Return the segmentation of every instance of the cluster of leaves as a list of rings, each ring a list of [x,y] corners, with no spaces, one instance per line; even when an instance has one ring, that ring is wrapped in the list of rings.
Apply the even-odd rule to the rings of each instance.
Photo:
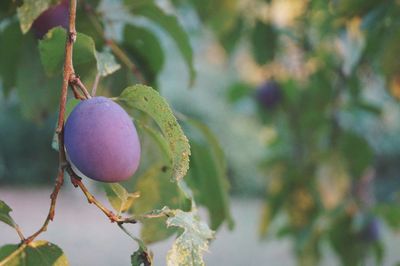
[[[345,113],[356,113],[379,118],[381,114],[381,108],[367,101],[363,93],[366,79],[383,77],[391,94],[398,99],[399,92],[399,63],[394,55],[398,53],[400,36],[398,29],[400,6],[396,1],[294,1],[287,5],[300,6],[298,14],[290,14],[291,9],[280,10],[293,18],[283,23],[274,19],[274,11],[279,1],[258,0],[246,1],[207,1],[209,5],[188,0],[178,0],[174,3],[179,6],[191,5],[195,8],[199,17],[215,34],[228,55],[235,57],[236,47],[240,45],[249,47],[255,65],[266,74],[265,79],[274,78],[280,85],[283,96],[279,105],[273,109],[262,106],[258,109],[261,121],[267,126],[275,128],[276,137],[269,139],[263,166],[267,180],[265,203],[262,212],[260,234],[266,236],[275,217],[279,214],[287,220],[275,233],[280,236],[290,236],[294,240],[295,251],[300,265],[314,265],[319,263],[323,243],[329,242],[343,265],[360,265],[373,254],[378,265],[383,260],[383,247],[379,232],[379,216],[385,219],[389,225],[395,225],[400,218],[393,209],[394,202],[374,202],[373,181],[374,152],[365,138],[342,124],[342,118]],[[234,103],[246,97],[253,97],[252,85],[241,82],[232,85],[228,97]]]
[[[132,256],[132,265],[151,265],[151,253],[145,245],[168,238],[175,233],[180,233],[167,257],[167,265],[204,265],[202,254],[208,247],[208,241],[213,238],[214,232],[226,221],[231,228],[233,224],[229,210],[227,174],[224,156],[216,138],[204,123],[178,114],[179,120],[183,125],[188,137],[184,133],[171,108],[157,91],[157,77],[164,63],[164,53],[159,37],[152,29],[153,23],[168,34],[175,42],[188,68],[189,84],[193,83],[195,76],[193,61],[193,52],[187,35],[175,16],[166,12],[153,1],[114,1],[116,6],[127,13],[118,23],[123,23],[122,38],[106,35],[113,27],[107,12],[98,12],[98,0],[78,1],[76,24],[78,33],[74,46],[73,61],[76,73],[85,84],[92,84],[99,78],[98,94],[113,97],[134,118],[141,139],[143,159],[139,170],[131,180],[123,185],[115,184],[104,186],[107,196],[116,213],[129,215],[142,222],[141,239],[131,236],[139,243],[139,249]],[[1,23],[0,38],[0,75],[3,92],[6,97],[16,92],[24,116],[35,122],[40,122],[49,115],[55,112],[59,102],[66,35],[66,30],[60,27],[53,28],[41,39],[36,39],[31,29],[33,22],[43,11],[60,2],[55,0],[15,1],[1,1],[0,14]],[[0,248],[0,265],[68,265],[67,259],[59,247],[45,241],[36,241],[19,245],[7,245]],[[11,208],[0,200],[0,220],[20,231],[10,215]],[[211,229],[198,218],[196,203],[205,207],[209,213]],[[78,102],[71,94],[67,103],[66,117]],[[136,24],[125,17],[143,17],[149,24]],[[139,85],[129,86],[141,82],[152,86]],[[57,148],[56,141],[55,137],[52,147]]]

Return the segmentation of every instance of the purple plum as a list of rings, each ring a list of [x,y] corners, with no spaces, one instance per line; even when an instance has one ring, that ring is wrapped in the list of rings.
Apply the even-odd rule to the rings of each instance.
[[[263,108],[271,110],[273,109],[281,102],[282,98],[282,92],[280,87],[279,84],[272,80],[268,80],[265,82],[260,86],[258,88],[256,92],[256,98],[259,103]]]
[[[363,239],[370,242],[374,242],[380,239],[381,232],[380,227],[381,227],[380,222],[377,218],[373,217],[367,222],[361,233]]]
[[[68,1],[64,0],[57,5],[51,7],[45,11],[36,19],[32,25],[32,27],[34,34],[37,38],[42,39],[45,34],[51,29],[55,27],[60,26],[66,29],[68,28],[69,20],[69,6]]]
[[[118,182],[126,180],[135,173],[139,165],[141,150],[140,144],[137,132],[132,120],[125,110],[108,98],[102,97],[95,97],[80,102],[71,113],[65,124],[64,139],[66,151],[69,160],[74,167],[79,172],[88,177],[95,180],[105,182]]]

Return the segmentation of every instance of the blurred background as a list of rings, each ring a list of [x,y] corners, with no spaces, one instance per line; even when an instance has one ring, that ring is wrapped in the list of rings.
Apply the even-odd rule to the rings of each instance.
[[[207,265],[400,265],[400,177],[400,110],[398,101],[400,97],[400,1],[319,0],[164,0],[155,2],[168,14],[175,16],[187,34],[192,49],[196,79],[191,87],[191,72],[182,56],[182,47],[176,37],[151,20],[136,15],[117,1],[84,1],[77,20],[77,30],[94,38],[97,48],[105,46],[88,22],[87,7],[100,17],[106,37],[116,40],[143,72],[147,81],[162,94],[177,113],[195,119],[207,126],[224,155],[224,175],[219,180],[224,183],[222,192],[212,192],[216,182],[206,176],[219,174],[208,148],[210,137],[204,141],[188,123],[182,122],[183,129],[190,139],[193,157],[188,181],[199,196],[201,212],[218,232],[205,257]],[[37,37],[30,31],[23,38],[6,2],[1,4],[0,43],[1,84],[0,105],[0,197],[13,208],[13,217],[25,231],[30,232],[41,225],[48,208],[50,191],[55,179],[58,158],[51,146],[57,115],[57,90],[60,86],[43,86],[43,73],[31,78],[27,74],[36,61],[25,55],[32,49],[37,52]],[[43,236],[63,247],[72,265],[128,265],[132,243],[106,220],[98,210],[88,204],[81,194],[66,182],[59,199],[55,220]],[[121,69],[100,82],[98,95],[117,96],[126,84],[138,82]],[[174,238],[167,234],[148,241],[155,255],[155,265],[163,265],[166,252]],[[147,50],[127,40],[127,24],[136,26],[137,37],[144,43],[156,39],[158,43]],[[0,223],[0,244],[17,242],[18,238],[12,230]],[[106,202],[105,194],[98,183],[84,180],[101,200]],[[14,55],[6,52],[7,42],[21,39],[25,42],[16,46]],[[225,194],[229,193],[222,210],[212,206]],[[81,76],[90,85],[94,80],[92,72]],[[128,183],[124,185],[134,192],[139,185]],[[142,164],[146,165],[156,155],[152,154]],[[219,212],[223,212],[222,218],[212,218]],[[140,234],[138,226],[133,226],[134,233]],[[139,35],[138,27],[147,31]],[[161,234],[153,228],[152,235]],[[195,190],[201,182],[203,189]]]

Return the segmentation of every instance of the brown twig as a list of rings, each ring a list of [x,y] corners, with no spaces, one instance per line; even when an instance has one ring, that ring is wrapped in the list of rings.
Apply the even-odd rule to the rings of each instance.
[[[91,96],[85,86],[80,79],[79,76],[75,75],[76,74],[71,74],[69,81],[69,82],[72,87],[76,87],[80,89],[80,90],[84,95],[86,99],[90,99],[91,97]]]
[[[65,56],[63,78],[59,109],[58,122],[56,132],[58,136],[59,148],[59,168],[55,186],[51,195],[51,202],[48,214],[41,228],[29,237],[23,241],[26,244],[32,242],[38,235],[47,230],[47,227],[50,221],[54,220],[56,202],[59,192],[64,181],[64,173],[67,162],[64,149],[64,139],[63,135],[64,131],[65,109],[67,97],[68,87],[70,83],[70,79],[74,72],[72,57],[73,51],[73,45],[76,39],[75,18],[76,20],[76,5],[77,0],[70,0],[69,19],[69,27],[65,47]]]
[[[13,227],[16,231],[18,235],[22,242],[25,241],[26,238],[24,236],[21,229],[18,224],[14,224]]]
[[[97,207],[109,218],[111,222],[115,222],[119,224],[130,223],[137,223],[136,219],[131,218],[131,217],[124,218],[119,216],[115,214],[107,208],[90,193],[86,187],[82,182],[80,177],[74,172],[70,165],[66,166],[66,170],[70,176],[72,184],[76,187],[79,187],[86,197],[89,203],[93,204]]]

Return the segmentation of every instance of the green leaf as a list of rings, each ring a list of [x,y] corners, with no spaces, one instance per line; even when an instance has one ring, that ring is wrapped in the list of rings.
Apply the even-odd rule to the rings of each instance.
[[[150,211],[161,209],[165,206],[172,208],[186,209],[190,206],[175,182],[171,182],[168,178],[168,172],[165,172],[165,168],[163,164],[156,163],[137,179],[134,189],[140,192],[141,196],[134,204],[131,210],[133,214],[142,214],[152,212]],[[158,218],[156,219],[149,219],[144,222],[141,231],[141,237],[145,243],[153,243],[167,238],[175,232],[173,229],[166,228],[165,223],[165,218]]]
[[[226,220],[231,229],[233,226],[233,221],[230,213],[229,204],[229,197],[228,193],[229,183],[227,177],[227,167],[225,157],[222,149],[217,139],[210,129],[204,124],[198,121],[190,119],[184,121],[192,127],[200,136],[196,138],[190,136],[190,142],[192,153],[188,177],[185,179],[192,190],[193,190],[196,202],[203,205],[208,209],[211,222],[211,229],[216,230]]]
[[[17,12],[20,23],[20,25],[21,29],[24,34],[28,32],[32,25],[35,19],[40,16],[41,13],[47,9],[53,1],[54,0],[24,0],[24,1],[23,5],[17,8]]]
[[[46,35],[44,39],[39,41],[39,47],[40,55],[43,66],[45,70],[48,75],[53,75],[61,72],[63,68],[65,47],[66,37],[66,30],[60,27],[58,27],[49,31]],[[81,33],[77,33],[77,37],[76,41],[74,45],[73,54],[73,58],[74,66],[78,66],[86,63],[95,62],[96,58],[96,53],[95,46],[94,42],[92,38],[86,35]],[[102,67],[101,62],[97,65]]]
[[[271,24],[267,24],[261,21],[257,21],[256,25],[252,32],[251,38],[252,50],[255,61],[259,64],[262,65],[273,59],[277,45],[277,35],[274,28]]]
[[[9,213],[13,210],[4,202],[5,201],[0,200],[0,221],[1,221],[7,224],[12,227],[15,227],[15,223]]]
[[[99,75],[103,76],[104,77],[111,74],[120,69],[121,66],[117,63],[113,54],[107,51],[102,51],[104,52],[95,52],[95,56],[97,61],[97,67]]]
[[[108,184],[104,185],[104,186],[106,193],[108,199],[113,208],[119,213],[127,211],[133,204],[134,203],[136,199],[140,197],[140,193],[128,193],[126,189],[122,186],[120,184],[114,183],[116,184]]]
[[[161,97],[159,93],[150,87],[142,85],[134,85],[136,86],[129,87],[125,89],[117,100],[128,108],[136,108],[146,113],[152,117],[160,128],[169,145],[171,151],[173,155],[173,179],[178,180],[182,179],[187,173],[189,166],[190,147],[187,139],[183,132],[167,102]]]
[[[60,76],[55,76],[49,79],[45,74],[42,67],[34,39],[29,39],[23,45],[23,49],[21,49],[21,60],[17,74],[17,79],[16,84],[18,96],[21,103],[21,109],[24,116],[35,121],[41,121],[51,113],[55,111],[58,105],[61,85],[62,80]]]
[[[168,227],[172,226],[179,227],[184,229],[183,233],[176,239],[171,249],[167,255],[167,266],[200,266],[205,265],[202,257],[202,253],[208,250],[208,241],[214,238],[214,232],[208,228],[206,224],[200,221],[195,212],[184,212],[180,210],[171,211],[174,215],[166,220]]]
[[[18,64],[20,57],[21,52],[21,48],[23,41],[23,37],[19,28],[18,22],[16,21],[9,24],[0,34],[0,74],[2,81],[3,87],[5,91],[5,95],[8,95],[9,91],[16,85],[16,81],[18,69]]]
[[[131,265],[134,266],[149,266],[153,265],[153,259],[152,254],[146,249],[141,248],[143,247],[139,247],[139,249],[132,254],[131,259]]]
[[[123,45],[138,65],[140,69],[144,72],[146,78],[150,83],[155,84],[156,77],[161,70],[163,66],[164,62],[164,54],[162,48],[158,39],[153,33],[144,28],[131,25],[126,25],[124,29],[124,40]]]
[[[56,266],[68,266],[69,264],[67,258],[61,249],[57,246],[49,242],[40,240],[41,241],[36,241],[29,244],[28,245],[24,244],[20,246],[18,245],[6,245],[0,248],[0,266]]]
[[[186,33],[175,16],[166,13],[152,1],[135,1],[125,0],[125,4],[131,11],[133,15],[138,16],[142,16],[148,19],[157,24],[165,30],[174,40],[189,69],[190,79],[190,84],[194,83],[195,76],[195,72],[193,62],[193,53],[191,45],[188,37]]]
[[[348,163],[348,167],[350,172],[355,179],[360,178],[366,169],[371,165],[374,155],[372,150],[367,141],[363,138],[351,132],[347,132],[341,137],[340,144],[340,148]]]

